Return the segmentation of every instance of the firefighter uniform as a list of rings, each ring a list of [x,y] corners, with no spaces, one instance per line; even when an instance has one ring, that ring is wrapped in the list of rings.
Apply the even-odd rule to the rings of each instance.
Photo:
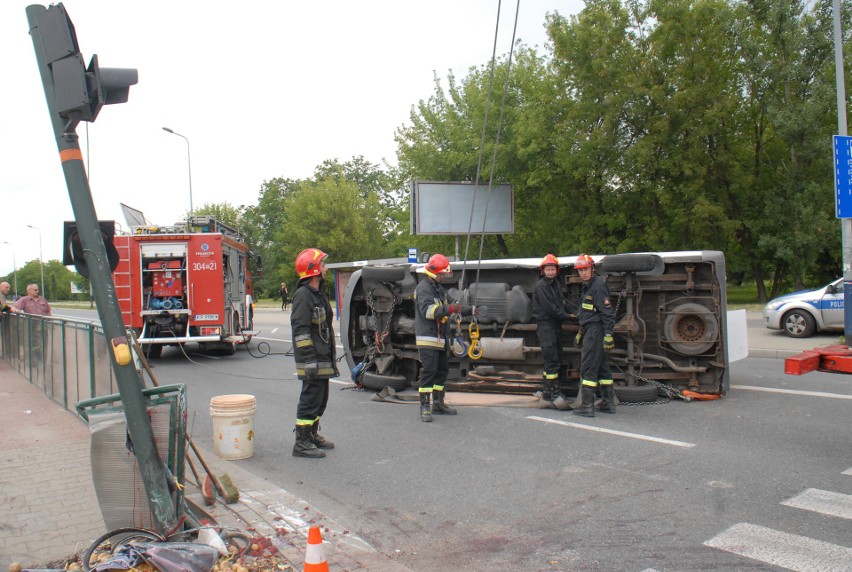
[[[329,397],[329,378],[339,375],[336,365],[336,350],[332,309],[329,301],[322,289],[323,278],[318,272],[311,274],[312,269],[300,281],[292,300],[291,315],[291,326],[297,377],[302,381],[302,388],[297,408],[296,431],[297,436],[292,455],[307,457],[324,457],[325,453],[318,449],[333,449],[333,443],[319,435],[319,421],[326,409]],[[309,249],[301,253],[309,260],[316,259],[317,268],[326,255],[317,249]],[[301,277],[304,273],[300,269],[300,258],[297,258],[297,269]]]
[[[421,363],[419,386],[421,421],[432,422],[432,413],[455,415],[458,411],[444,404],[445,393],[444,386],[449,371],[448,362],[450,326],[449,319],[450,314],[474,315],[475,307],[449,304],[446,292],[440,282],[442,275],[450,272],[449,261],[443,255],[434,254],[422,271],[428,276],[421,280],[415,290],[415,325],[416,343]]]
[[[581,330],[577,337],[582,344],[581,361],[581,387],[582,405],[573,413],[584,416],[594,416],[594,401],[595,391],[600,384],[602,398],[602,404],[599,411],[615,414],[613,379],[606,352],[612,349],[612,335],[615,323],[614,311],[611,304],[609,288],[602,279],[595,275],[593,263],[588,255],[582,255],[575,268],[591,268],[591,277],[584,282],[581,294],[581,302],[578,316]]]
[[[544,364],[543,379],[544,383],[542,397],[545,401],[551,401],[559,395],[561,385],[559,379],[562,362],[563,335],[562,328],[562,322],[570,317],[566,310],[562,292],[558,279],[558,261],[555,256],[548,254],[542,261],[540,267],[541,277],[534,287],[532,295],[532,315],[537,324],[537,334]],[[544,274],[547,266],[555,266],[556,274],[553,278],[549,278]]]

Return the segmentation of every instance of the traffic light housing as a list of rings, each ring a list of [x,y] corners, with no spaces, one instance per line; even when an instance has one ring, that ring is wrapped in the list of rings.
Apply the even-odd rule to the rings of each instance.
[[[88,279],[89,271],[83,252],[82,241],[75,221],[65,221],[63,236],[63,265],[68,266],[74,265],[79,274]],[[115,226],[115,221],[98,221],[107,256],[107,259],[111,272],[115,270],[119,261],[119,255],[114,244]]]
[[[45,60],[51,72],[54,91],[53,97],[56,112],[74,127],[80,121],[94,122],[103,105],[128,102],[130,86],[138,83],[138,70],[131,68],[100,68],[97,55],[93,55],[87,68],[84,64],[84,60],[79,48],[74,27],[62,3],[52,6],[38,15],[38,23],[43,41]]]

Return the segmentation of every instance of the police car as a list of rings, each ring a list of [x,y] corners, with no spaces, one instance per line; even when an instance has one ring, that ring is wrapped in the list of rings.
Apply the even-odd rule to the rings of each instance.
[[[770,329],[781,329],[789,336],[796,338],[808,337],[819,331],[844,331],[844,310],[843,279],[840,278],[818,289],[792,293],[771,300],[764,308],[765,326]]]

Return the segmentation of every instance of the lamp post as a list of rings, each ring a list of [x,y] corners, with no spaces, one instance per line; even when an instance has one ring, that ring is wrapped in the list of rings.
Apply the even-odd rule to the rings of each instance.
[[[39,237],[39,255],[41,274],[41,295],[46,297],[46,293],[44,283],[44,272],[42,250],[42,236],[41,229],[32,225],[26,225],[30,228],[38,231]]]
[[[12,250],[14,279],[14,284],[15,298],[16,300],[18,296],[17,273],[17,269],[15,257],[15,251],[14,246],[11,242],[3,241],[3,243],[10,246]]]
[[[190,204],[189,215],[190,223],[194,212],[193,206],[192,189],[191,163],[190,148],[190,144],[188,138],[181,134],[176,132],[171,129],[167,127],[163,127],[162,129],[167,132],[182,138],[186,141],[187,147],[188,175],[189,173],[189,194]]]

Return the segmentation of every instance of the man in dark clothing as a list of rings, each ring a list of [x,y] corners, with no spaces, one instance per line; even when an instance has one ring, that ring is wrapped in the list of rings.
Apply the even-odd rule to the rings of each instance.
[[[581,392],[582,401],[580,407],[574,410],[574,414],[594,418],[595,389],[600,385],[602,397],[602,403],[598,411],[615,414],[614,391],[612,375],[606,353],[614,349],[613,331],[615,323],[614,311],[611,304],[609,289],[605,282],[595,275],[594,261],[588,254],[582,254],[578,258],[574,266],[583,281],[579,314],[580,330],[575,339],[578,345],[582,345],[581,360],[581,375],[582,379]]]
[[[444,385],[448,374],[448,357],[450,337],[449,316],[453,314],[464,316],[476,315],[477,311],[476,306],[465,306],[458,304],[449,304],[447,295],[441,283],[444,276],[452,273],[449,261],[443,254],[434,254],[421,270],[427,277],[420,281],[415,290],[415,302],[416,308],[415,323],[416,345],[419,352],[421,364],[419,392],[421,421],[432,422],[432,413],[451,415],[458,414],[455,409],[446,405]]]
[[[280,291],[279,293],[282,301],[281,309],[284,311],[287,309],[289,293],[288,288],[285,282],[281,282]]]
[[[291,314],[291,325],[297,376],[302,380],[302,388],[297,408],[296,441],[292,452],[293,456],[313,458],[321,458],[326,456],[324,449],[334,449],[334,444],[319,434],[319,422],[326,409],[329,396],[329,378],[339,375],[336,365],[336,346],[333,328],[333,315],[330,303],[322,288],[326,272],[325,261],[328,255],[316,248],[310,248],[301,252],[296,259],[295,266],[300,280],[293,298]]]
[[[544,364],[542,400],[551,402],[560,394],[561,386],[559,377],[562,359],[563,338],[562,331],[562,322],[570,317],[566,309],[561,288],[557,278],[559,271],[559,261],[553,254],[547,254],[541,261],[539,266],[541,276],[534,288],[532,296],[532,315],[537,324],[537,334]]]

